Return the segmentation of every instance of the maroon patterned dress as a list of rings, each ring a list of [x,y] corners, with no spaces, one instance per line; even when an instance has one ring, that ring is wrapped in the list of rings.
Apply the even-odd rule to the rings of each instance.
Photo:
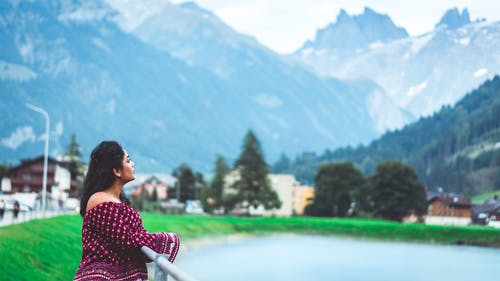
[[[170,263],[174,261],[179,249],[179,240],[176,233],[149,233],[143,228],[141,216],[131,207],[122,203],[106,202],[98,205],[86,212],[83,219],[82,234],[82,261],[74,277],[74,281],[103,280],[112,280],[129,281],[147,280],[147,271],[145,263],[150,261],[140,250],[141,246],[146,246],[161,254],[168,254]]]

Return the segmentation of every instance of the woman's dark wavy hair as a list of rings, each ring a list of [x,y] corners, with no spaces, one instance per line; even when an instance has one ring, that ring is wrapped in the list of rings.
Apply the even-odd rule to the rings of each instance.
[[[121,170],[123,167],[122,161],[125,153],[121,145],[115,141],[103,141],[93,149],[90,158],[88,170],[83,183],[83,192],[80,204],[80,213],[82,217],[84,216],[89,198],[95,193],[104,190],[112,185],[115,180],[113,169]],[[120,201],[129,205],[131,204],[121,191],[120,196]]]

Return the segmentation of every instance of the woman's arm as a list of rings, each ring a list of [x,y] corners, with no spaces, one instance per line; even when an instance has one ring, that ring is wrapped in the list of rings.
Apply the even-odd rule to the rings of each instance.
[[[98,208],[89,213],[91,224],[101,233],[103,238],[110,244],[122,250],[135,249],[140,250],[141,246],[146,246],[161,254],[165,254],[170,255],[169,261],[173,262],[179,250],[179,239],[177,233],[149,233],[143,228],[141,219],[138,213],[130,207],[124,204],[109,202],[99,205],[93,208]]]

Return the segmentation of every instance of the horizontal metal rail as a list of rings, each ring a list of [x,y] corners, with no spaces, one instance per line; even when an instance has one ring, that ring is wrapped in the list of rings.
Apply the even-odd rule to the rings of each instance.
[[[154,281],[166,281],[168,275],[172,276],[175,280],[180,281],[199,281],[188,274],[170,262],[168,260],[167,255],[163,255],[158,253],[146,246],[142,246],[141,251],[150,259],[155,263],[155,272]]]

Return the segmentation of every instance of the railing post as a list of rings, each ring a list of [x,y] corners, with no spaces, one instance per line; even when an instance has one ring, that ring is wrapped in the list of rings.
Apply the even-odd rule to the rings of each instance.
[[[166,276],[169,275],[175,280],[180,281],[198,281],[186,273],[173,264],[168,261],[168,255],[163,255],[159,254],[146,246],[142,246],[141,251],[150,259],[155,262],[155,281],[162,281],[167,280]],[[156,271],[161,271],[165,276],[165,279],[157,279]],[[163,275],[161,276],[158,275],[158,278],[163,278]]]
[[[160,264],[159,259],[162,258],[166,258],[164,259],[168,260],[169,255],[166,255],[156,254],[154,261],[154,281],[167,281],[168,275],[168,274],[162,271],[159,265]]]

